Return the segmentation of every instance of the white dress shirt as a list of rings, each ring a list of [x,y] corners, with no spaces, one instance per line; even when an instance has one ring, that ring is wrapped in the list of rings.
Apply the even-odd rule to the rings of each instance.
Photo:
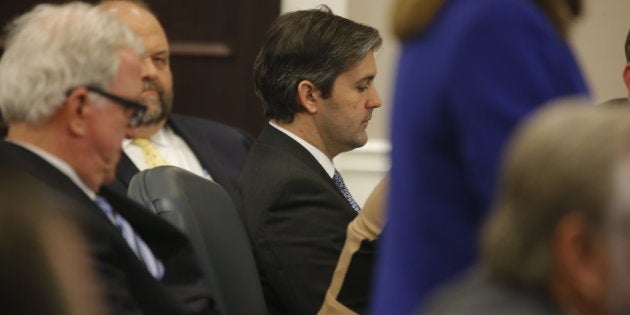
[[[324,153],[317,148],[296,135],[274,123],[270,121],[269,124],[280,131],[287,135],[296,141],[312,154],[311,155],[319,162],[331,179],[333,177],[335,172],[335,168],[332,160],[327,157]]]
[[[212,179],[208,172],[202,167],[199,161],[193,152],[183,139],[173,132],[171,127],[165,126],[148,139],[153,144],[160,155],[169,165],[176,166],[187,170],[195,174],[210,180]],[[124,139],[122,146],[124,151],[134,164],[140,171],[148,169],[141,149],[137,146],[131,143],[132,139]]]
[[[23,142],[19,141],[14,141],[6,140],[22,147],[39,156],[68,177],[92,200],[95,200],[96,196],[96,193],[87,187],[87,186],[80,178],[73,168],[69,164],[48,152],[28,143]]]

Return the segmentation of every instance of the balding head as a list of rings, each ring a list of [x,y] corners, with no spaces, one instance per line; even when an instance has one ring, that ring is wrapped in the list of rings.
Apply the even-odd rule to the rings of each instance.
[[[113,0],[115,1],[105,1],[99,4],[98,7],[112,14],[129,27],[141,37],[148,36],[162,37],[166,41],[166,35],[161,25],[155,16],[143,2],[125,1]]]
[[[171,111],[173,94],[172,87],[172,77],[169,60],[170,54],[167,37],[160,23],[143,1],[133,1],[115,0],[101,2],[98,7],[110,13],[127,26],[140,37],[146,47],[146,55],[143,59],[142,75],[144,84],[144,89],[138,100],[149,108],[145,121],[147,132],[143,134],[141,129],[140,136],[149,137],[163,125]]]

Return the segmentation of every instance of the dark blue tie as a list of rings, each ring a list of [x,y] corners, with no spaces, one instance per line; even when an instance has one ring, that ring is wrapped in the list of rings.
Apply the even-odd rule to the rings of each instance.
[[[359,206],[353,198],[346,186],[340,174],[336,169],[333,177],[333,181],[340,191],[344,197],[350,204],[353,209],[357,212],[361,210]]]

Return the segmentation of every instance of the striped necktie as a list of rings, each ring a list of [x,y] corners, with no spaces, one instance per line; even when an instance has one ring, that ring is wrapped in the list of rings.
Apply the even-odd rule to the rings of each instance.
[[[102,196],[97,196],[94,201],[102,210],[113,224],[120,230],[123,237],[129,246],[140,260],[145,264],[149,272],[158,280],[162,278],[164,273],[164,268],[162,263],[159,259],[155,257],[151,250],[133,229],[126,219],[116,212],[113,209],[109,203]]]
[[[139,147],[142,151],[147,167],[148,168],[153,168],[158,166],[169,165],[160,155],[155,147],[151,142],[151,141],[145,138],[135,138],[131,143]]]
[[[346,186],[340,174],[336,169],[333,177],[333,181],[340,191],[344,197],[350,204],[353,209],[357,212],[361,210],[359,206],[353,198]]]

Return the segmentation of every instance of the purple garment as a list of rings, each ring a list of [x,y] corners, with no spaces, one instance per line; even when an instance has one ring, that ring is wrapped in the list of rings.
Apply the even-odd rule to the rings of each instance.
[[[410,314],[433,288],[473,264],[477,256],[477,234],[490,206],[495,188],[495,180],[504,146],[514,127],[541,104],[564,96],[589,94],[576,61],[565,41],[538,7],[531,0],[448,0],[425,33],[404,43],[399,63],[394,98],[392,129],[392,157],[391,186],[387,224],[383,233],[373,297],[372,314]]]

